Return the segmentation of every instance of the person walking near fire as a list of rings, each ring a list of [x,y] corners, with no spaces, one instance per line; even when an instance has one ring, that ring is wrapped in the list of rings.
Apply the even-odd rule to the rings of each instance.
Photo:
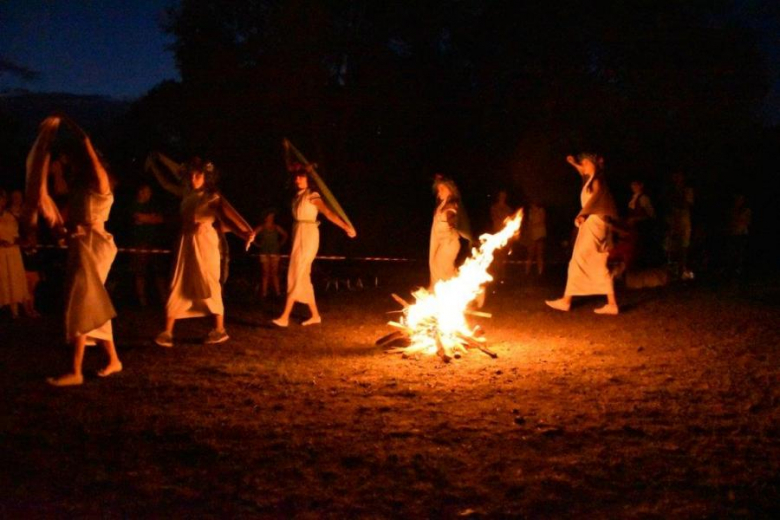
[[[608,259],[610,220],[618,217],[616,206],[603,175],[603,158],[593,153],[582,153],[576,157],[568,156],[567,160],[579,173],[582,180],[581,201],[582,209],[575,219],[575,225],[578,229],[577,235],[568,269],[567,282],[563,297],[555,300],[546,301],[547,305],[556,310],[569,311],[573,296],[606,295],[607,304],[594,310],[598,314],[617,315],[619,310],[615,295],[612,276],[608,267]]]
[[[181,207],[182,230],[167,304],[165,328],[155,339],[156,344],[165,347],[172,347],[174,323],[179,319],[214,316],[214,327],[202,341],[208,345],[226,342],[229,338],[224,326],[224,307],[222,298],[220,241],[216,226],[225,226],[243,238],[248,249],[255,237],[253,229],[216,189],[217,173],[213,164],[194,157],[185,167],[158,153],[153,153],[147,158],[146,165],[154,174],[165,189],[182,198]]]
[[[429,290],[432,290],[438,281],[450,279],[457,274],[455,262],[460,250],[460,237],[472,242],[468,219],[461,203],[460,193],[454,181],[440,174],[436,174],[434,178],[433,190],[436,197],[437,206],[434,212],[430,236],[429,257],[429,265],[430,277]]]
[[[315,184],[324,191],[324,185],[316,174],[313,165],[293,161],[290,155],[291,143],[284,139],[285,157],[288,171],[294,176],[296,194],[292,202],[292,210],[294,221],[292,236],[292,246],[287,281],[287,296],[283,314],[271,322],[280,327],[288,327],[291,313],[296,302],[306,304],[309,308],[311,316],[301,324],[308,326],[322,323],[322,319],[316,304],[314,289],[311,279],[311,268],[318,251],[320,239],[318,213],[322,213],[326,218],[339,227],[351,238],[355,238],[356,234],[355,228],[325,204],[320,193],[315,188]]]

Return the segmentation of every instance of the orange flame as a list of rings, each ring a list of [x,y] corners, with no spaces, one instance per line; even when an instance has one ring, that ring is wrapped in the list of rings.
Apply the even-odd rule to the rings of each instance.
[[[506,221],[503,229],[494,234],[484,234],[479,237],[480,244],[478,248],[473,248],[471,256],[465,260],[455,277],[437,282],[432,291],[422,288],[413,293],[416,302],[405,309],[400,324],[411,330],[411,345],[404,350],[409,353],[436,354],[441,347],[449,357],[458,344],[457,335],[472,337],[474,332],[469,326],[464,315],[470,303],[477,299],[486,284],[494,280],[488,269],[493,261],[495,251],[505,246],[511,238],[517,234],[521,226],[523,215],[521,210]]]

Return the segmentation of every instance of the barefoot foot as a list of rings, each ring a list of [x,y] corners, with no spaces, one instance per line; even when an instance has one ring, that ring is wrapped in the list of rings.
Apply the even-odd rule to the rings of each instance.
[[[80,374],[74,374],[67,374],[54,378],[47,378],[47,381],[50,385],[59,387],[70,386],[75,386],[83,384],[83,376]]]
[[[314,316],[309,319],[303,322],[302,323],[303,326],[308,326],[312,325],[321,324],[322,320],[320,316]]]
[[[288,327],[289,323],[288,319],[277,318],[277,319],[272,320],[272,323],[277,326],[280,327],[284,328]]]
[[[607,315],[616,315],[619,313],[619,309],[617,305],[607,304],[599,308],[594,309],[594,313],[598,314]]]
[[[566,312],[570,310],[570,303],[566,302],[562,297],[561,299],[545,301],[546,305],[554,309]]]
[[[114,363],[110,363],[105,367],[97,372],[98,377],[107,377],[115,373],[122,372],[123,366],[121,362],[118,361]]]

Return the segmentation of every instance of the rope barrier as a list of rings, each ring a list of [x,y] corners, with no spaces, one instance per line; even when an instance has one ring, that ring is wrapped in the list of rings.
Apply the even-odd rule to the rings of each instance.
[[[316,257],[317,260],[338,261],[364,261],[368,262],[409,263],[420,262],[422,259],[394,257],[350,257],[338,255],[322,255]],[[174,252],[170,249],[150,248],[119,247],[117,251],[121,253],[140,254],[170,254]],[[59,249],[64,250],[69,248],[65,245],[45,244],[36,246],[38,249]],[[505,260],[504,264],[517,265],[526,265],[526,260]],[[547,261],[546,264],[551,265],[558,265],[568,262],[552,261]],[[282,258],[290,258],[289,254],[277,255]],[[259,254],[254,253],[247,256],[258,258]]]

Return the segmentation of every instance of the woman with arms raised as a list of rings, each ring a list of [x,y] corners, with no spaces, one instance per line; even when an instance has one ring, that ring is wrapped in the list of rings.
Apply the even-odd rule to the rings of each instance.
[[[117,251],[112,235],[104,227],[114,200],[108,174],[87,134],[67,117],[49,117],[41,123],[40,133],[28,157],[27,166],[27,200],[25,222],[34,228],[39,211],[60,236],[66,237],[68,248],[65,300],[65,337],[74,347],[71,372],[56,378],[49,378],[48,382],[57,387],[83,384],[82,365],[86,344],[98,342],[108,355],[109,363],[97,373],[102,377],[121,371],[122,367],[115,348],[111,319],[117,315],[104,285]],[[52,143],[62,122],[78,137],[78,142],[70,152],[71,170],[66,180],[68,193],[68,220],[64,222],[54,202],[48,194],[47,186]]]

